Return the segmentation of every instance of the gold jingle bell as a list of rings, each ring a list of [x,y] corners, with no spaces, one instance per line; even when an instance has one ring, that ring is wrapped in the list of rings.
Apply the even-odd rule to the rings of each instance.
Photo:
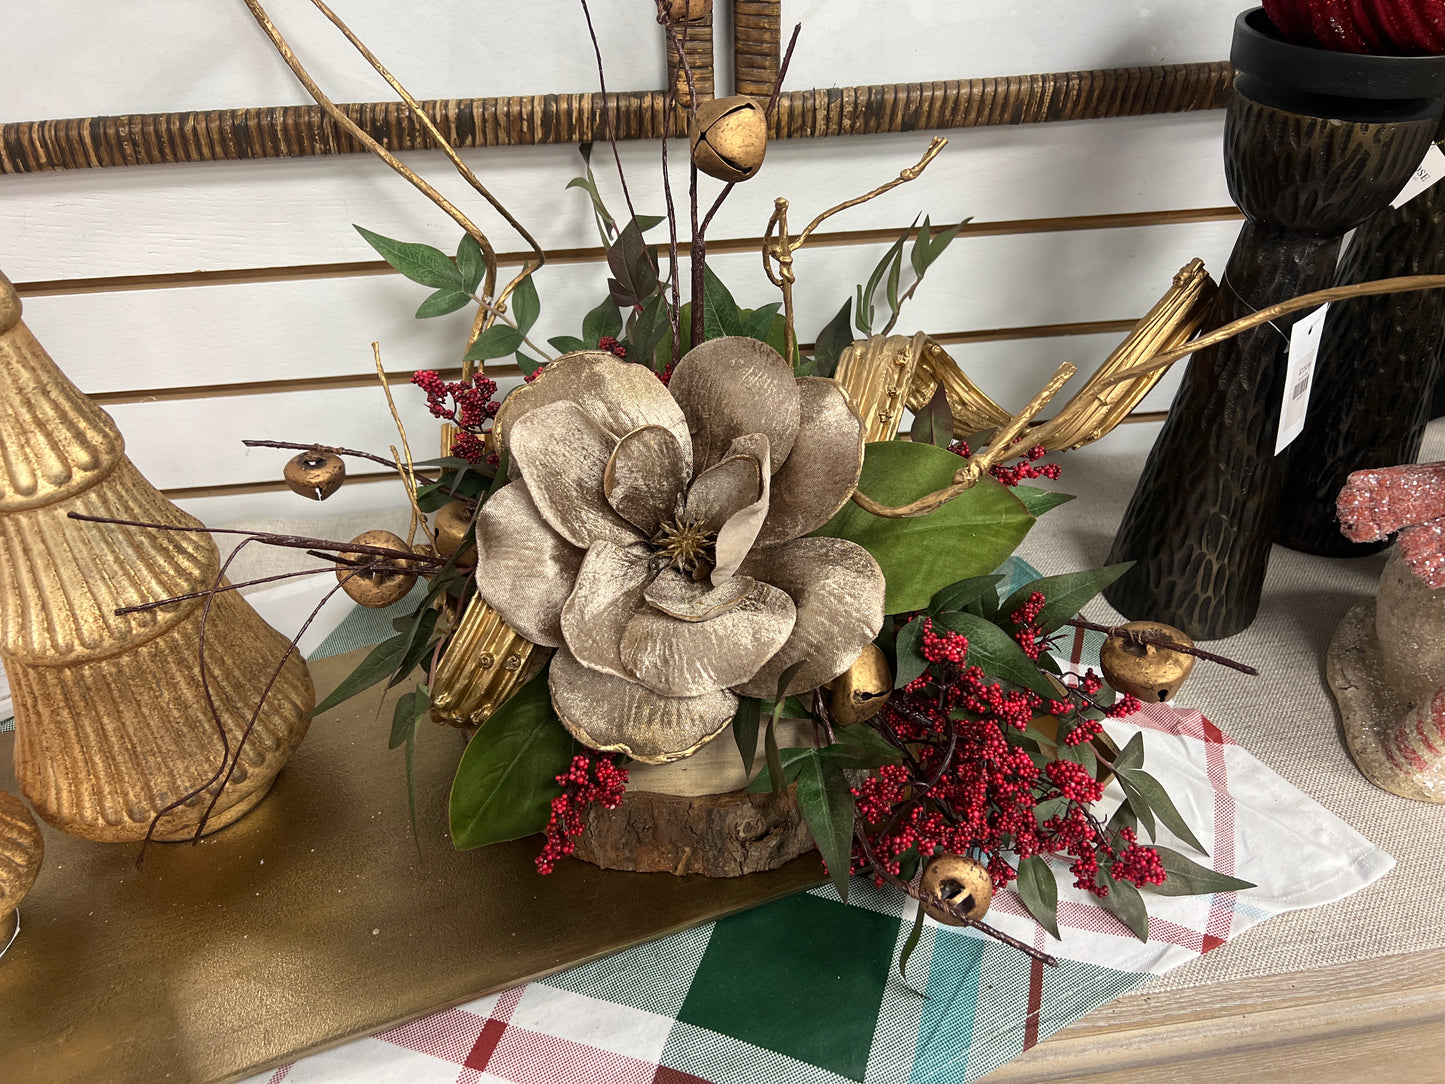
[[[843,725],[852,725],[870,720],[882,709],[893,689],[893,678],[885,654],[874,644],[870,642],[850,668],[832,682],[830,689],[829,712],[834,722]]]
[[[391,559],[369,554],[348,552],[340,554],[336,567],[336,576],[347,595],[360,605],[371,608],[383,608],[398,602],[410,592],[417,578],[414,573],[398,571],[393,568],[356,571],[356,564],[366,564],[380,559],[390,565],[412,565],[404,558]],[[370,530],[351,539],[351,544],[407,551],[412,550],[403,539],[391,532],[383,530]]]
[[[446,558],[457,552],[459,561],[474,551],[474,540],[472,528],[477,506],[471,501],[455,500],[444,505],[437,511],[434,522],[437,555]]]
[[[689,132],[692,160],[699,170],[722,181],[733,183],[749,179],[757,173],[763,163],[767,146],[767,126],[764,110],[754,98],[740,95],[702,102],[691,119]]]
[[[988,910],[993,896],[993,883],[986,866],[973,859],[958,854],[944,853],[930,859],[924,871],[919,890],[920,904],[928,916],[946,925],[961,926],[967,924],[949,908],[962,909],[969,920],[981,920]]]
[[[290,460],[284,468],[283,477],[287,486],[294,492],[309,499],[321,501],[326,499],[340,488],[345,480],[346,472],[344,461],[334,453],[314,449],[299,454]]]
[[[1193,642],[1184,632],[1166,624],[1149,621],[1133,621],[1120,626],[1106,640],[1100,650],[1100,662],[1105,680],[1116,692],[1131,694],[1144,702],[1163,702],[1173,700],[1191,672],[1196,661],[1195,656],[1153,644],[1143,643],[1128,634],[1132,631],[1152,633],[1192,648]]]

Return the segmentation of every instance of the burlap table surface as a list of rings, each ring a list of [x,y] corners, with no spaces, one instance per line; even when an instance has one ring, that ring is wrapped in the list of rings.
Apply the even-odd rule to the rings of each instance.
[[[1308,556],[1275,546],[1257,619],[1244,633],[1207,644],[1210,650],[1259,668],[1258,678],[1201,661],[1177,700],[1180,707],[1196,707],[1239,744],[1397,859],[1396,868],[1375,884],[1332,906],[1288,913],[1151,983],[1151,991],[1162,992],[1264,975],[1309,970],[1445,946],[1445,910],[1439,903],[1445,884],[1445,805],[1418,803],[1383,792],[1364,779],[1344,748],[1338,713],[1324,681],[1324,656],[1335,628],[1350,608],[1373,597],[1386,555],[1348,560]],[[1103,565],[1145,457],[1086,450],[1062,457],[1063,475],[1056,487],[1079,498],[1047,514],[1020,548],[1019,554],[1047,575]],[[1445,419],[1429,426],[1420,461],[1445,460]],[[1084,609],[1085,617],[1108,624],[1122,619],[1101,598]]]
[[[1177,703],[1199,709],[1237,742],[1397,859],[1397,867],[1378,883],[1330,907],[1291,912],[1154,981],[1151,990],[1179,989],[1268,974],[1295,972],[1445,946],[1445,910],[1438,903],[1445,881],[1445,807],[1412,802],[1379,790],[1363,779],[1343,747],[1337,711],[1323,680],[1323,657],[1336,625],[1351,607],[1373,596],[1385,556],[1351,560],[1316,558],[1275,546],[1258,617],[1245,633],[1209,644],[1211,649],[1259,668],[1257,679],[1213,664],[1199,663]],[[1063,457],[1064,475],[1056,487],[1078,498],[1046,515],[1018,551],[1045,575],[1102,565],[1144,462],[1144,455],[1109,452],[1091,447]],[[255,528],[343,539],[377,525],[405,532],[403,504],[393,516],[247,524]],[[238,581],[312,563],[298,552],[250,546],[231,576]],[[1444,419],[1428,428],[1422,461],[1445,459]],[[1105,623],[1123,619],[1100,599],[1085,609],[1085,616]]]

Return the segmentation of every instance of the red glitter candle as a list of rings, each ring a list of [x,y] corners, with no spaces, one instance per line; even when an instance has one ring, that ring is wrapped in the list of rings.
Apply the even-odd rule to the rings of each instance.
[[[1298,44],[1316,46],[1336,51],[1388,55],[1439,55],[1445,52],[1445,0],[1262,0],[1266,14],[1285,39]]]

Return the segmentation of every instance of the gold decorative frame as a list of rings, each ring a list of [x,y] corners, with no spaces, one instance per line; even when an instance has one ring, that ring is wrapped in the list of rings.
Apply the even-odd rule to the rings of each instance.
[[[1229,64],[1223,61],[783,92],[771,121],[771,138],[784,139],[1021,124],[1215,109],[1224,107],[1232,78]],[[14,122],[0,125],[0,174],[136,165],[365,153],[365,146],[336,127],[317,106],[281,106]],[[584,93],[431,100],[420,103],[452,147],[463,148],[587,142],[606,137],[609,111],[619,140],[658,139],[664,134],[667,90],[608,93]],[[780,62],[781,0],[734,0],[732,26],[735,92],[765,96],[771,93]],[[341,109],[365,131],[394,151],[434,148],[436,144],[403,102],[347,103]],[[700,98],[714,92],[713,20],[711,14],[687,24],[681,43]],[[686,90],[675,47],[664,38],[670,79]],[[671,136],[685,132],[685,117],[677,115]]]

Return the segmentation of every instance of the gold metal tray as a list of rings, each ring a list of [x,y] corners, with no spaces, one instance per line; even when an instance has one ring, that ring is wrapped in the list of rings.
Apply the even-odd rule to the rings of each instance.
[[[318,720],[257,810],[199,844],[154,844],[137,871],[137,846],[83,842],[45,826],[45,865],[21,909],[21,934],[0,962],[0,1076],[10,1084],[25,1082],[189,1082],[237,1078],[494,991],[810,887],[822,880],[816,854],[769,873],[729,880],[608,872],[570,861],[545,878],[532,869],[540,838],[461,853],[452,850],[446,828],[446,792],[464,741],[458,732],[436,726],[419,734],[416,763],[419,847],[410,830],[402,753],[386,749],[395,692],[363,694]],[[313,664],[318,692],[324,696],[357,661],[355,654]],[[0,777],[13,792],[13,734],[0,735]]]

